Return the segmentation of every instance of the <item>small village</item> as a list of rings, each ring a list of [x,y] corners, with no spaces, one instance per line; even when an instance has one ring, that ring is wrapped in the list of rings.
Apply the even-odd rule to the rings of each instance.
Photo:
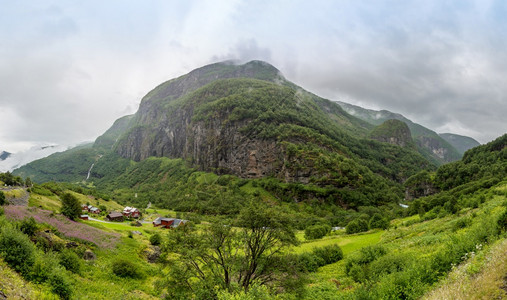
[[[154,227],[167,228],[176,228],[180,226],[184,226],[188,221],[183,219],[164,217],[158,217],[152,221],[148,221],[141,219],[143,215],[139,209],[134,207],[126,206],[121,212],[117,211],[111,211],[106,213],[108,214],[103,214],[103,212],[100,208],[87,204],[81,204],[82,213],[79,218],[85,221],[92,220],[106,222],[113,222],[136,221],[132,224],[135,226],[142,226],[142,224],[153,224]]]

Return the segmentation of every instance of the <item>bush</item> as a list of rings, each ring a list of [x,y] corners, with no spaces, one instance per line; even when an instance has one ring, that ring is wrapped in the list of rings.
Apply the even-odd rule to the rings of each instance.
[[[15,270],[25,275],[27,275],[35,260],[35,248],[27,236],[15,229],[7,227],[2,229],[0,233],[0,254],[8,265]]]
[[[61,297],[59,298],[66,299],[71,299],[72,293],[71,283],[64,273],[60,272],[54,272],[49,278],[49,283],[51,287],[52,292]]]
[[[52,252],[45,254],[40,253],[42,252],[37,252],[36,259],[35,257],[35,262],[31,268],[29,276],[30,281],[35,281],[33,282],[41,283],[45,282],[49,279],[51,274],[55,272],[58,267],[58,259],[56,255]]]
[[[381,216],[380,214],[376,213],[370,218],[369,223],[369,228],[371,229],[378,228],[383,229],[387,229],[389,226],[389,221],[388,219]]]
[[[352,264],[348,272],[347,273],[354,281],[364,283],[367,279],[366,273],[363,267],[359,265],[354,263],[355,264]]]
[[[76,253],[70,250],[65,250],[60,253],[60,264],[68,270],[74,273],[79,274],[81,269],[82,264],[81,260]]]
[[[37,223],[33,217],[29,217],[31,218],[26,218],[19,222],[19,229],[25,234],[29,236],[33,236],[36,232],[38,228],[38,227]]]
[[[0,190],[0,205],[2,205],[6,204],[6,200],[5,195],[2,190],[1,192]]]
[[[139,268],[135,264],[128,260],[124,259],[118,259],[113,263],[112,268],[112,270],[114,274],[120,277],[139,278],[143,277],[143,273],[138,270]]]
[[[385,275],[397,272],[403,271],[409,264],[410,258],[406,256],[398,254],[399,255],[386,255],[379,258],[371,263],[370,268],[372,276],[380,278]]]
[[[152,245],[156,246],[161,244],[162,240],[162,238],[160,234],[158,233],[156,233],[152,235],[149,240]]]
[[[316,272],[319,267],[323,265],[324,265],[324,261],[319,257],[313,253],[303,252],[305,253],[301,253],[298,257],[298,267],[299,271],[304,272]]]
[[[500,215],[497,221],[498,227],[499,230],[503,231],[507,230],[507,209],[505,212]]]
[[[368,231],[368,223],[363,219],[357,219],[348,223],[345,229],[347,234],[351,234]]]
[[[327,225],[314,225],[307,227],[305,230],[305,239],[309,240],[314,239],[319,239],[323,237],[331,231],[331,227]]]
[[[377,259],[386,254],[387,252],[384,247],[383,247],[379,245],[372,245],[374,246],[369,246],[361,248],[360,253],[360,257],[359,255],[358,262],[361,264],[366,264],[372,262]]]
[[[329,264],[334,263],[342,259],[343,259],[343,253],[341,248],[336,244],[331,244],[333,245],[329,245],[321,247],[315,248],[313,249],[313,253],[318,257],[323,260],[324,264]]]

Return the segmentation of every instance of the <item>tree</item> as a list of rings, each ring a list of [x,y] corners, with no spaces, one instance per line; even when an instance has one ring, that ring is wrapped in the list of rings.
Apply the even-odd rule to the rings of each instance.
[[[25,186],[28,187],[32,187],[33,184],[30,178],[31,177],[27,177],[25,180]]]
[[[0,205],[2,205],[6,204],[6,200],[5,195],[2,190],[1,192],[0,190]]]
[[[389,220],[381,215],[377,213],[370,218],[369,223],[369,228],[371,229],[378,228],[383,229],[387,229],[389,226]]]
[[[174,279],[172,289],[180,291],[184,287],[190,292],[197,293],[198,289],[206,291],[205,295],[216,293],[215,286],[231,291],[235,285],[246,292],[253,285],[263,285],[268,284],[275,285],[280,289],[302,280],[296,280],[299,275],[295,262],[296,257],[285,255],[284,250],[289,246],[298,243],[289,217],[278,210],[267,208],[258,204],[251,204],[242,210],[234,224],[240,228],[235,228],[231,224],[216,222],[198,231],[191,226],[185,226],[170,232],[165,251],[170,251],[180,254],[171,267],[179,274],[186,274]]]
[[[61,197],[62,206],[61,213],[67,217],[72,220],[77,220],[81,213],[81,206],[77,198],[73,195],[69,193],[64,193]]]

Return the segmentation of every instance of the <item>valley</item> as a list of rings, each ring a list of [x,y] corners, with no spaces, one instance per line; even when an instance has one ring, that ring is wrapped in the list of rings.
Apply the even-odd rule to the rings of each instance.
[[[33,161],[11,172],[0,173],[0,279],[0,291],[6,298],[55,299],[440,299],[446,294],[460,300],[473,290],[477,298],[507,297],[504,288],[505,264],[492,264],[490,257],[501,257],[507,235],[507,134],[483,145],[467,137],[450,134],[439,134],[392,112],[370,110],[322,98],[290,82],[273,66],[260,60],[237,65],[227,62],[208,65],[159,85],[143,97],[138,112],[119,119],[95,141]],[[159,217],[169,222],[183,220],[178,227],[164,228],[152,224]],[[127,206],[137,208],[142,217],[126,219],[121,213]],[[118,221],[109,216],[113,212],[117,212]]]

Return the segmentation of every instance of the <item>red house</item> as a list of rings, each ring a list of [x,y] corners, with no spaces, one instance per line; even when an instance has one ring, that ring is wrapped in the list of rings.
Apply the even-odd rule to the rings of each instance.
[[[161,226],[159,227],[166,228],[175,228],[181,225],[182,225],[186,224],[187,220],[178,219],[172,218],[165,218],[159,217],[153,221],[153,225],[156,227]]]
[[[79,218],[83,220],[89,220],[89,216],[87,215],[80,215],[80,217]]]
[[[140,211],[136,208],[134,207],[127,207],[129,206],[125,207],[122,213],[125,217],[130,218],[139,218],[141,215]]]

